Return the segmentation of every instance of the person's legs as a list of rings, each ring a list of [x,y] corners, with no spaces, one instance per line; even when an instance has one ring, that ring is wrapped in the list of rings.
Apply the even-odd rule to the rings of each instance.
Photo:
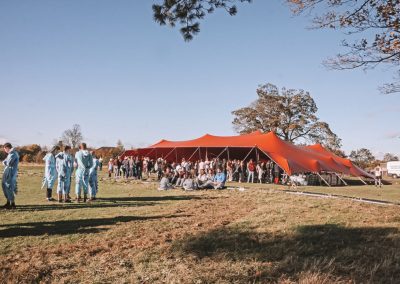
[[[52,199],[52,188],[48,187],[46,193],[46,197],[48,201],[51,201]]]
[[[8,187],[7,183],[3,175],[2,185],[3,193],[6,199],[6,204],[2,207],[5,208],[10,208],[11,204],[9,201],[8,191],[7,187]]]
[[[95,200],[97,192],[97,176],[95,175],[91,175],[89,178],[89,186],[90,192],[89,190],[91,200]]]
[[[249,183],[251,179],[251,183],[254,183],[254,172],[253,171],[249,171],[248,176],[247,182]]]
[[[71,180],[71,175],[69,175],[71,174],[67,175],[65,182],[64,193],[64,201],[66,201],[70,200],[70,196]]]
[[[78,172],[77,170],[75,184],[75,188],[76,200],[79,202],[81,199],[81,189],[83,185],[83,177],[80,171]]]
[[[58,181],[57,190],[56,189],[57,194],[58,202],[62,202],[62,196],[64,191],[65,193],[65,179],[67,178],[63,177],[58,177]]]
[[[88,191],[89,181],[89,175],[87,174],[85,174],[83,178],[83,186],[84,198],[84,202],[86,202],[87,198]]]

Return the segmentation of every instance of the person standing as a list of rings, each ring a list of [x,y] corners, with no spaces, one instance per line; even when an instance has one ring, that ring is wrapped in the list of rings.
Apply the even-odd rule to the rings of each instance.
[[[58,200],[60,202],[64,201],[65,202],[71,202],[69,197],[70,191],[71,177],[73,170],[73,162],[74,162],[72,157],[69,153],[71,148],[70,146],[65,146],[63,152],[61,152],[55,156],[56,162],[56,168],[58,175],[58,184],[57,188]]]
[[[98,175],[97,171],[99,167],[100,163],[96,156],[95,157],[95,152],[93,152],[91,153],[93,160],[93,164],[89,171],[89,178],[90,196],[90,200],[96,200],[96,196],[98,191]]]
[[[252,159],[251,158],[248,164],[247,163],[247,168],[248,174],[247,183],[249,183],[251,178],[251,183],[254,183],[254,177],[255,167],[254,163]]]
[[[278,184],[280,180],[281,170],[278,164],[276,163],[275,162],[273,166],[274,174],[274,183],[277,184]]]
[[[46,187],[46,199],[49,201],[53,201],[52,194],[52,190],[56,180],[57,176],[56,166],[55,153],[59,150],[59,146],[54,146],[51,151],[47,153],[43,159],[44,162],[45,160],[45,175],[43,179],[42,188]]]
[[[258,162],[257,166],[256,167],[257,172],[258,176],[258,181],[261,185],[263,183],[264,171],[264,163]]]
[[[17,192],[17,180],[19,160],[19,156],[18,152],[14,149],[10,143],[5,143],[3,148],[7,155],[6,159],[3,161],[4,169],[2,180],[2,189],[7,201],[3,208],[8,209],[16,209],[15,200],[15,196]]]
[[[76,152],[75,159],[77,164],[76,175],[76,180],[75,189],[77,203],[81,201],[81,189],[83,189],[84,197],[84,202],[88,201],[87,200],[88,187],[89,179],[89,171],[93,164],[93,159],[91,155],[87,149],[86,143],[81,143],[80,147],[80,151]]]
[[[103,159],[101,155],[98,161],[99,161],[99,170],[102,171],[103,163]]]
[[[382,170],[380,166],[377,166],[374,171],[375,177],[375,187],[378,187],[378,185],[381,189],[382,185]]]
[[[108,163],[108,175],[110,179],[111,177],[113,172],[114,164],[113,160],[111,157]]]

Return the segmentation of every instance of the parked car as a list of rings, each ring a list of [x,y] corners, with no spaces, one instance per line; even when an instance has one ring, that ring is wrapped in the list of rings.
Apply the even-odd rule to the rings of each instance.
[[[388,176],[392,176],[394,178],[400,178],[400,161],[389,161],[391,162],[387,162],[387,174]]]

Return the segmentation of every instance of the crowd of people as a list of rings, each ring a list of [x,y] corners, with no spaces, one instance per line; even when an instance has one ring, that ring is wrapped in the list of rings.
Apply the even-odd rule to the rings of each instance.
[[[214,188],[224,188],[226,181],[267,183],[280,183],[285,177],[280,167],[270,160],[256,162],[252,158],[246,161],[237,159],[231,160],[217,158],[193,161],[189,161],[183,158],[180,163],[174,162],[170,162],[161,158],[154,160],[147,157],[129,156],[131,157],[118,157],[109,161],[108,166],[108,171],[109,177],[120,178],[130,178],[137,179],[148,178],[151,173],[156,173],[157,177],[160,182],[160,189],[168,189],[174,187],[181,187],[187,190]]]

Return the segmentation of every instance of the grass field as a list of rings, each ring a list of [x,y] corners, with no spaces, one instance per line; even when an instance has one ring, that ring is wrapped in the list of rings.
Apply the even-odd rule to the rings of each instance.
[[[400,275],[400,207],[358,203],[348,200],[319,198],[293,195],[282,192],[283,186],[261,185],[245,185],[246,191],[231,190],[188,192],[177,190],[158,192],[155,183],[128,182],[109,180],[101,175],[98,201],[84,204],[62,204],[46,202],[44,191],[40,189],[43,168],[22,166],[19,178],[19,191],[16,201],[18,209],[13,211],[0,210],[0,279],[5,283],[222,283],[398,283]],[[371,186],[360,186],[336,188],[318,187],[305,187],[297,190],[322,192],[400,202],[400,185],[396,184],[379,190]]]

